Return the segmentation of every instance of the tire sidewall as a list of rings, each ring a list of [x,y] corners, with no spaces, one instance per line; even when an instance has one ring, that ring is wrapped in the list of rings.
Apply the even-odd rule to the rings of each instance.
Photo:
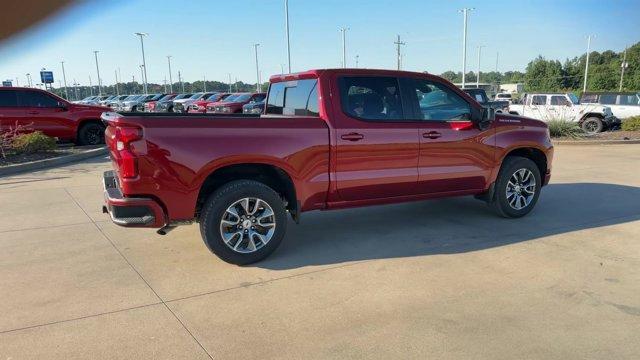
[[[78,133],[78,137],[77,141],[79,145],[98,145],[104,143],[104,128],[99,124],[94,122],[90,122],[82,125]],[[90,129],[97,129],[102,135],[96,143],[89,142],[87,138]]]
[[[496,182],[494,198],[494,205],[500,214],[506,217],[516,218],[524,216],[530,212],[535,206],[539,197],[542,184],[540,172],[536,164],[532,161],[526,158],[520,157],[508,157],[505,161],[503,167],[500,171],[498,178]],[[536,181],[536,185],[534,197],[530,203],[522,209],[518,210],[511,207],[507,199],[506,192],[507,184],[512,175],[518,170],[524,168],[526,168],[532,172]]]
[[[200,220],[200,229],[202,238],[209,250],[226,262],[238,265],[250,264],[264,259],[278,248],[286,232],[287,219],[284,204],[278,193],[262,183],[248,180],[241,180],[228,183],[212,194],[204,205]],[[246,254],[235,252],[225,244],[220,233],[220,222],[227,208],[233,203],[245,197],[255,197],[267,202],[274,212],[276,227],[274,234],[267,244],[255,252]]]
[[[584,132],[588,134],[594,134],[598,133],[602,131],[604,127],[604,125],[601,119],[596,117],[589,117],[582,122],[581,127]],[[586,128],[586,124],[590,123],[594,123],[593,122],[597,124],[597,128],[595,132],[591,132]]]

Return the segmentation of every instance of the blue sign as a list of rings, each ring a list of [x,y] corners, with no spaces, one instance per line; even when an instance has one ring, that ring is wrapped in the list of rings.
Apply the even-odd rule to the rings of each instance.
[[[41,78],[41,82],[45,84],[49,83],[54,83],[53,71],[41,71],[40,74]]]
[[[7,81],[2,81],[2,86],[5,87],[12,87],[12,81],[10,80],[5,80]]]

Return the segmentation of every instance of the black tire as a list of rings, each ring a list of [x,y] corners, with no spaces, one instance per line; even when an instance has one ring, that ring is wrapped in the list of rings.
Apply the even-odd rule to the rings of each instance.
[[[542,183],[540,172],[536,164],[531,160],[527,158],[515,156],[510,156],[504,159],[495,184],[493,197],[489,204],[499,216],[510,218],[516,218],[521,217],[527,214],[533,209],[537,202],[539,196]],[[533,175],[535,182],[533,195],[528,204],[520,209],[514,208],[510,202],[514,199],[507,195],[508,186],[509,182],[516,173],[523,169],[527,169]],[[525,192],[523,196],[528,196]]]
[[[96,145],[104,143],[104,135],[105,127],[101,123],[97,122],[87,122],[89,123],[82,124],[78,132],[76,143],[79,145]]]
[[[581,127],[584,132],[588,134],[595,134],[603,131],[604,125],[601,118],[595,117],[589,117],[582,122]]]
[[[209,196],[202,209],[200,216],[200,231],[204,242],[210,251],[226,262],[238,265],[244,265],[254,263],[267,257],[277,249],[285,235],[287,222],[286,211],[283,200],[278,193],[263,183],[251,180],[237,180],[225,184]],[[223,239],[221,232],[221,222],[226,213],[227,208],[239,200],[247,197],[260,199],[265,202],[272,208],[275,225],[275,229],[271,238],[263,246],[252,252],[243,253],[233,250]],[[247,239],[242,237],[239,239]]]

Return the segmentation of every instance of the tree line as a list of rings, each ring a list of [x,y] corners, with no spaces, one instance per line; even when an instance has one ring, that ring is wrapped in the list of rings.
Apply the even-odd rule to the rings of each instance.
[[[557,92],[574,91],[579,92],[583,89],[586,54],[571,59],[567,59],[562,63],[557,60],[549,60],[539,56],[527,64],[525,72],[516,71],[498,72],[480,72],[480,82],[496,84],[513,83],[523,83],[525,91],[532,92],[538,91],[543,92]],[[618,52],[608,50],[601,53],[596,51],[591,52],[589,56],[589,65],[587,87],[587,91],[615,91],[619,89],[624,51]],[[640,91],[640,42],[627,49],[626,60],[628,66],[625,70],[622,86],[622,91]],[[455,83],[460,83],[462,79],[461,72],[445,71],[441,76]],[[472,84],[476,82],[477,76],[475,72],[468,72],[465,77],[465,81]]]

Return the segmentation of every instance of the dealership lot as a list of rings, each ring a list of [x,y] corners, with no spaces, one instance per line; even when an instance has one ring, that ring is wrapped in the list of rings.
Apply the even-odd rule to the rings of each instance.
[[[202,242],[197,225],[179,228],[163,237],[148,229],[126,229],[115,226],[102,212],[101,174],[112,167],[105,157],[47,171],[0,178],[0,328],[0,359],[45,358],[293,358],[635,358],[640,349],[640,145],[614,145],[606,146],[556,146],[552,183],[543,191],[538,205],[529,216],[517,220],[497,218],[472,197],[304,214],[300,225],[291,224],[282,247],[267,260],[247,267],[230,266],[209,253]]]

